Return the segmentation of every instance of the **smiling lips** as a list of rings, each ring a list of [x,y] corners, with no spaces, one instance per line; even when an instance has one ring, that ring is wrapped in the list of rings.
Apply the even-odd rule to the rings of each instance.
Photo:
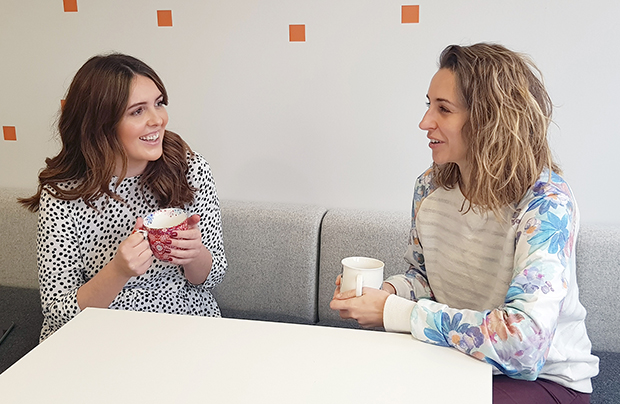
[[[159,132],[156,132],[156,133],[149,135],[141,137],[140,136],[140,140],[151,142],[157,141],[159,138],[160,137]]]
[[[442,143],[444,143],[440,141],[435,139],[430,139],[429,147],[434,147],[432,146],[438,145]]]

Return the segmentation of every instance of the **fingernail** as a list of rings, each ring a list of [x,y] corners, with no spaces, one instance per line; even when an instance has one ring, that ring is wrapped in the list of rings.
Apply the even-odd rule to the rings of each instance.
[[[169,239],[164,242],[167,244],[171,244],[171,239],[170,241]]]
[[[177,232],[172,232],[171,235],[173,237],[177,237]]]

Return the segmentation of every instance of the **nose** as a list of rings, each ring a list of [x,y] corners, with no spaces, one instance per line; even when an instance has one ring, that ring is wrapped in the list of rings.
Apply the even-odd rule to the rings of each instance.
[[[422,119],[419,124],[419,128],[426,131],[431,130],[435,128],[436,124],[435,120],[434,120],[430,109],[428,109],[425,113]]]
[[[150,126],[158,126],[162,125],[165,119],[164,113],[165,115],[167,111],[163,110],[151,109],[149,112],[147,124]]]

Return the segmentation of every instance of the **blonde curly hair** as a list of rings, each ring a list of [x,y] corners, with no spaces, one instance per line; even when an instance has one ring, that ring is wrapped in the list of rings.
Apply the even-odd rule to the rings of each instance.
[[[527,191],[537,180],[545,167],[561,175],[558,165],[554,162],[547,138],[548,127],[551,121],[552,103],[543,85],[541,73],[529,57],[496,44],[479,43],[469,46],[450,45],[440,55],[439,68],[449,70],[454,73],[457,84],[457,92],[468,109],[469,117],[462,130],[467,149],[467,159],[471,168],[468,179],[463,179],[456,163],[433,165],[434,178],[437,185],[449,189],[466,182],[465,195],[469,205],[466,210],[492,211],[497,215],[501,208],[515,204],[522,199]]]

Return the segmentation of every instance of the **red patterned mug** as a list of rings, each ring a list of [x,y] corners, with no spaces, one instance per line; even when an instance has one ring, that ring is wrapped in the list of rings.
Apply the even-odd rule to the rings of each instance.
[[[187,214],[184,210],[176,208],[168,208],[160,210],[154,212],[145,217],[142,228],[136,231],[146,235],[151,249],[155,257],[164,261],[169,261],[170,257],[169,251],[170,247],[169,241],[172,237],[172,233],[181,230],[188,230]]]

